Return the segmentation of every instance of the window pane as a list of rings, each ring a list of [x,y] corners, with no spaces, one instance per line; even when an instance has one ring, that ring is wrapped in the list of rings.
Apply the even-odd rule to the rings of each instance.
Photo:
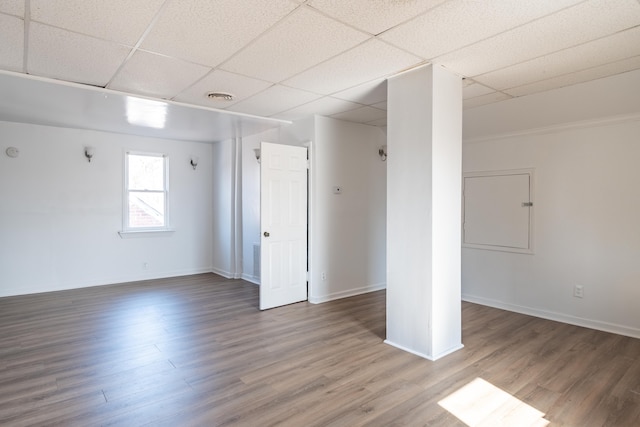
[[[129,177],[128,188],[131,190],[164,190],[164,158],[157,156],[149,156],[128,154],[129,168],[128,173]]]
[[[129,226],[133,228],[140,227],[161,227],[165,225],[165,195],[161,192],[137,192],[133,191],[129,193]]]

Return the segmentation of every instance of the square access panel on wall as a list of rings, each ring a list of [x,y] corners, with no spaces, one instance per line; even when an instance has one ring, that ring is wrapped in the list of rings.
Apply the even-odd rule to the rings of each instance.
[[[463,247],[522,253],[533,253],[533,195],[534,169],[523,169],[519,170],[471,172],[463,174]]]

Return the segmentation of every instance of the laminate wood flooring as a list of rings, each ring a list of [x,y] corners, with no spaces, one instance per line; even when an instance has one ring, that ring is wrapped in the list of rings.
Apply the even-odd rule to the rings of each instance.
[[[299,303],[262,312],[258,310],[258,286],[242,281],[225,279],[211,273],[191,276],[23,296],[0,298],[0,426],[400,426],[528,425],[640,427],[640,340],[540,319],[463,302],[463,349],[437,361],[428,361],[385,344],[385,292],[381,291],[317,305]],[[443,407],[461,408],[467,412],[452,414]],[[526,418],[537,409],[540,418]]]

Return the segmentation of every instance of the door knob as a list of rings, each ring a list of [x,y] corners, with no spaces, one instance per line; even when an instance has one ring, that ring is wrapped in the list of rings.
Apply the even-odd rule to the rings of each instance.
[[[263,233],[264,237],[269,237],[270,235],[270,233],[266,231]]]

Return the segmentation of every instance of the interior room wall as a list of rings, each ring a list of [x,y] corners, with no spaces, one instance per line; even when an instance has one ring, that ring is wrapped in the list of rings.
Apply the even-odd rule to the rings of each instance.
[[[380,128],[336,120],[317,116],[295,122],[290,126],[243,138],[243,278],[258,284],[260,279],[254,275],[253,245],[260,242],[259,185],[259,167],[253,149],[258,148],[261,141],[285,144],[298,145],[311,141],[311,219],[312,226],[310,254],[311,272],[309,301],[317,303],[384,288],[386,271],[386,167],[377,154],[378,147],[386,143],[386,135]],[[333,193],[333,186],[341,186],[344,190],[338,195]]]
[[[378,148],[386,143],[386,135],[380,128],[317,116],[315,120],[315,137],[312,148],[312,236],[313,243],[311,258],[312,269],[310,301],[316,303],[386,288],[386,163],[382,162],[378,154]],[[334,194],[334,187],[341,187],[340,194]]]
[[[213,272],[228,278],[238,279],[242,277],[243,265],[243,196],[242,181],[243,167],[242,162],[243,152],[242,139],[238,138],[214,143],[212,144],[213,158],[213,203],[212,210],[213,232]]]
[[[603,119],[633,115],[640,111],[640,69],[617,75],[557,89],[465,110],[463,116],[463,140],[467,141],[479,138],[520,132],[535,129],[541,131],[548,127],[557,127],[570,123],[584,122],[588,125]]]
[[[70,129],[15,123],[0,122],[0,296],[24,294],[189,274],[211,271],[212,249],[212,164],[212,148],[210,144],[150,138],[85,130]],[[169,160],[171,225],[175,232],[152,237],[121,238],[123,207],[123,156],[126,149],[169,154]],[[84,146],[94,146],[95,154],[90,164],[84,155]],[[5,155],[6,148],[11,146],[20,149],[20,157],[12,158]],[[189,163],[191,156],[199,156],[199,163],[195,171]]]
[[[242,155],[242,188],[243,206],[242,217],[243,239],[243,265],[242,278],[256,284],[260,284],[259,261],[254,265],[254,245],[257,245],[259,256],[260,236],[260,165],[256,159],[254,149],[259,149],[261,141],[272,142],[277,140],[277,131],[268,131],[258,134],[243,138],[242,144],[243,148]]]
[[[640,317],[636,306],[640,296],[640,270],[636,267],[640,254],[640,230],[637,225],[637,213],[640,209],[640,193],[635,188],[640,179],[636,161],[640,156],[640,107],[636,90],[635,101],[630,99],[630,82],[635,81],[633,88],[640,87],[640,72],[627,74],[540,94],[533,99],[503,103],[465,111],[466,135],[481,135],[488,129],[506,129],[501,120],[512,116],[523,117],[521,129],[508,128],[508,133],[488,135],[466,141],[463,148],[463,168],[464,172],[535,168],[534,199],[534,255],[463,248],[462,288],[465,300],[640,338]],[[537,115],[549,116],[549,109],[555,113],[553,126]],[[583,287],[584,298],[573,297],[576,284]],[[525,129],[537,123],[545,123],[543,128]],[[608,99],[621,100],[618,105]],[[478,125],[484,119],[492,122]],[[602,90],[607,87],[605,100]]]
[[[314,138],[314,117],[297,121],[290,125],[242,138],[242,233],[243,237],[242,260],[242,278],[256,284],[260,284],[259,265],[254,265],[254,245],[260,245],[260,165],[256,159],[254,149],[260,149],[260,142],[266,142],[300,146]]]

